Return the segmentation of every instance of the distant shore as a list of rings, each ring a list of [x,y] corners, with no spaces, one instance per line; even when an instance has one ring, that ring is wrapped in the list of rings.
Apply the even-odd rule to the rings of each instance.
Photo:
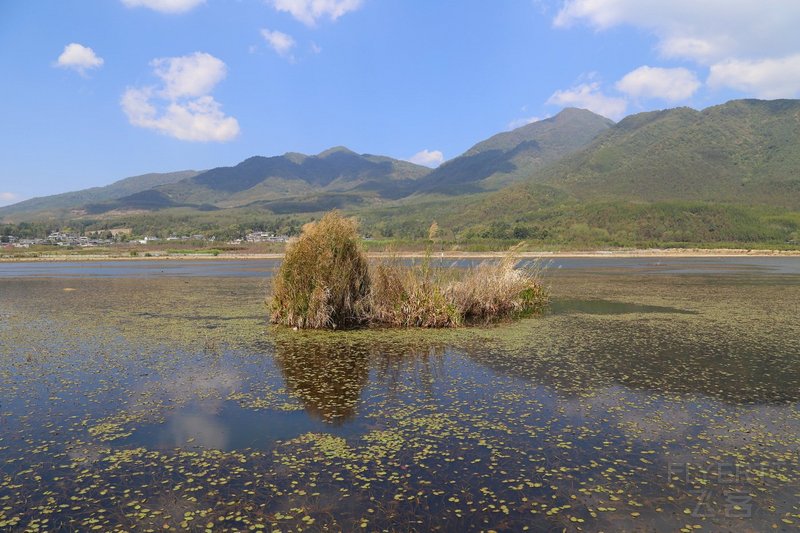
[[[730,249],[672,248],[668,249],[637,249],[615,250],[523,252],[518,255],[522,258],[613,258],[672,257],[678,258],[685,257],[800,257],[800,250],[764,250]],[[79,262],[102,261],[165,261],[258,260],[281,259],[284,253],[221,253],[217,255],[193,253],[189,254],[154,255],[150,256],[131,256],[108,254],[51,254],[34,257],[0,257],[0,263],[9,262]],[[473,252],[446,251],[432,253],[432,257],[453,259],[466,258],[490,259],[502,257],[505,253],[501,251],[491,252]],[[368,252],[370,258],[394,257],[407,258],[425,258],[425,252]]]

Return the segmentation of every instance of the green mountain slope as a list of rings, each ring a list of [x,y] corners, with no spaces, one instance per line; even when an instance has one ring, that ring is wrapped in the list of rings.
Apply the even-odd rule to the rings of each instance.
[[[532,176],[530,180],[564,189],[582,200],[607,200],[664,201],[681,200],[760,204],[800,208],[800,100],[736,100],[700,111],[684,108],[638,114],[626,118],[593,141],[589,146]]]
[[[603,246],[696,243],[778,245],[800,241],[800,100],[740,100],[698,111],[682,108],[632,115],[616,124],[588,111],[567,109],[555,117],[493,136],[435,170],[385,157],[355,153],[340,146],[313,156],[291,153],[275,157],[253,157],[233,167],[223,167],[177,179],[175,175],[154,187],[121,194],[123,181],[113,185],[114,193],[94,189],[30,201],[0,209],[0,216],[32,219],[44,215],[101,226],[125,224],[155,232],[161,227],[183,231],[197,226],[208,232],[221,227],[231,235],[245,227],[265,226],[291,232],[323,211],[338,208],[360,216],[366,233],[374,237],[425,239],[432,220],[436,220],[445,239],[456,242],[486,239],[507,242],[523,239],[543,245]],[[131,190],[142,187],[143,181],[132,178]]]
[[[428,173],[430,169],[404,161],[366,154],[357,154],[343,147],[335,147],[314,156],[293,153],[272,157],[252,157],[233,167],[222,167],[213,169],[192,178],[157,188],[176,202],[194,204],[206,203],[226,207],[242,206],[258,202],[285,200],[312,195],[334,194],[340,197],[343,192],[353,196],[388,198],[396,198],[404,196],[414,189],[414,181]]]
[[[547,165],[585,146],[601,133],[607,130],[614,124],[611,120],[586,110],[568,108],[553,117],[526,125],[509,132],[503,132],[475,145],[462,155],[443,164],[420,181],[417,191],[451,194],[460,194],[498,189],[509,184],[523,180]]]
[[[88,204],[74,211],[84,213],[87,215],[100,215],[115,212],[148,211],[155,211],[179,207],[187,207],[203,211],[216,210],[215,206],[205,204],[201,205],[183,204],[174,201],[164,193],[154,189],[143,191],[117,199],[105,202]]]
[[[169,173],[153,173],[121,179],[109,185],[49,196],[30,199],[8,206],[0,208],[0,220],[12,221],[19,217],[29,220],[35,218],[58,218],[68,215],[70,211],[81,207],[87,204],[104,202],[115,200],[163,185],[173,183],[196,176],[198,172],[189,170]]]
[[[529,175],[525,181],[497,191],[444,200],[434,196],[415,202],[405,201],[401,207],[363,210],[361,215],[383,235],[423,238],[431,220],[436,219],[440,227],[463,239],[521,239],[548,244],[569,243],[577,246],[650,245],[656,243],[771,243],[777,245],[800,240],[800,100],[759,101],[741,100],[699,111],[683,108],[632,115],[607,130],[583,148]]]

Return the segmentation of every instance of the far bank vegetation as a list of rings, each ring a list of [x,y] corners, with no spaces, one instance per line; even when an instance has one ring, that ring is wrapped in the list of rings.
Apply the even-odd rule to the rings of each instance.
[[[334,211],[327,214],[320,220],[305,226],[300,237],[288,247],[285,257],[273,280],[270,310],[272,322],[298,328],[407,327],[441,328],[493,322],[541,312],[547,304],[548,294],[541,280],[540,270],[536,265],[519,266],[515,246],[499,261],[488,261],[469,269],[433,265],[430,255],[420,264],[408,266],[398,259],[369,264],[357,232],[357,223]]]

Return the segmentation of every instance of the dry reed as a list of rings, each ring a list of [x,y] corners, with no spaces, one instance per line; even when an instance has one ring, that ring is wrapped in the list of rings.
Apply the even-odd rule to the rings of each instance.
[[[299,239],[288,247],[285,257],[274,279],[271,307],[271,320],[276,323],[301,328],[332,328],[351,327],[362,322],[365,316],[364,308],[370,285],[368,263],[358,238],[356,221],[345,218],[335,211],[325,215],[320,221],[306,225]]]
[[[284,260],[274,279],[271,318],[273,322],[299,328],[338,328],[358,326],[443,328],[495,321],[540,312],[548,302],[547,291],[541,282],[540,267],[536,264],[519,267],[518,246],[513,248],[500,261],[488,261],[463,273],[455,267],[432,269],[429,255],[420,265],[404,266],[397,260],[369,265],[358,238],[356,222],[332,211],[318,222],[307,225],[299,239],[289,246]]]

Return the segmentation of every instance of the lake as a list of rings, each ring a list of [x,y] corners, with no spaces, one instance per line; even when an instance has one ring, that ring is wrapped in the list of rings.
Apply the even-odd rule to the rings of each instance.
[[[267,325],[264,299],[276,261],[127,261],[0,264],[0,530],[96,531],[133,530],[441,530],[588,530],[779,531],[797,528],[800,517],[800,258],[602,258],[552,259],[544,273],[554,300],[545,316],[489,327],[428,331],[295,332]]]

